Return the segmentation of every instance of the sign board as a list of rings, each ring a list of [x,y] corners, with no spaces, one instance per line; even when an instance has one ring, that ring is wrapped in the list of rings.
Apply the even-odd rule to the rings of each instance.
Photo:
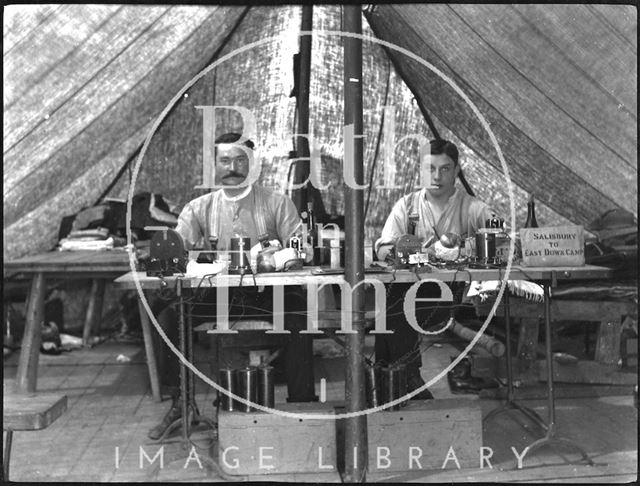
[[[550,267],[559,266],[581,266],[585,264],[584,243],[584,226],[570,225],[563,226],[532,228],[524,228],[520,230],[522,253],[522,262],[524,266]]]

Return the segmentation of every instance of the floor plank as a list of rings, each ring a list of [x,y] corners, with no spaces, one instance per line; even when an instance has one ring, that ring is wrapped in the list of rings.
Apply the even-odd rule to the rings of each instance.
[[[224,477],[214,463],[201,468],[193,460],[184,468],[189,449],[184,448],[179,435],[164,444],[164,467],[146,462],[140,468],[140,454],[143,449],[151,458],[162,446],[147,439],[146,433],[162,416],[171,402],[155,403],[151,396],[144,354],[140,346],[107,342],[95,347],[41,360],[38,389],[66,393],[69,400],[68,411],[49,428],[36,432],[15,433],[11,474],[14,481],[82,481],[220,482],[250,480],[300,482],[340,482],[337,473],[295,474],[284,476]],[[524,458],[525,469],[517,470],[511,446],[520,452],[542,432],[519,413],[500,414],[487,421],[483,428],[483,444],[492,449],[491,467],[458,470],[454,467],[436,470],[389,474],[382,471],[368,471],[367,480],[373,482],[530,482],[560,482],[611,483],[628,482],[637,478],[637,412],[631,396],[608,396],[557,400],[558,434],[567,436],[586,448],[596,463],[594,467],[568,463],[580,458],[574,452],[562,451],[558,454],[548,447]],[[344,395],[344,358],[334,356],[329,358],[316,357],[316,392],[321,378],[327,379],[327,400],[343,399]],[[457,351],[449,346],[432,347],[424,356],[423,374],[436,375]],[[202,415],[214,417],[215,412],[211,402],[217,393],[198,379],[196,386],[196,400]],[[430,387],[436,398],[452,397],[445,377]],[[4,379],[14,378],[17,360],[11,357],[4,362]],[[502,403],[498,400],[478,399],[484,416]],[[525,404],[546,417],[546,400],[526,400]],[[206,350],[200,349],[196,361],[200,369],[207,370]],[[286,396],[286,386],[280,383],[276,388],[276,401],[281,404]],[[191,436],[203,444],[212,434],[200,429]],[[116,361],[119,354],[131,359],[126,364]],[[116,449],[121,460],[116,464]]]

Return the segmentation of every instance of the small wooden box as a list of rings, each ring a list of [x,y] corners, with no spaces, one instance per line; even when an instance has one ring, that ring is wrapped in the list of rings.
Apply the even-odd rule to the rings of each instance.
[[[567,225],[563,226],[532,228],[524,228],[520,230],[522,253],[522,261],[524,266],[545,266],[549,267],[564,266],[581,266],[585,264],[584,243],[584,227],[577,225]]]
[[[220,411],[218,418],[219,441],[218,462],[224,473],[231,475],[252,475],[315,472],[313,473],[336,472],[336,420],[321,419],[291,418],[264,412],[255,412],[249,413]],[[306,414],[313,413],[334,415],[334,405],[329,403],[320,404],[316,403],[277,404],[277,409],[285,411]]]
[[[369,471],[375,472],[441,469],[447,459],[445,469],[458,469],[453,453],[461,468],[475,468],[479,466],[480,455],[482,444],[482,414],[478,400],[457,399],[438,399],[423,401],[409,401],[408,405],[398,411],[383,411],[368,415],[368,457]]]

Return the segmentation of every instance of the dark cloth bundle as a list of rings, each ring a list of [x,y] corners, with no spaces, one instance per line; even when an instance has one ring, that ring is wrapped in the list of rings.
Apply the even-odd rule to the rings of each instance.
[[[89,208],[85,208],[73,215],[63,217],[58,234],[58,240],[69,237],[72,232],[77,234],[81,231],[101,228],[105,228],[110,236],[126,238],[126,213],[127,209],[126,202],[121,200],[105,199],[104,201]],[[136,238],[144,240],[150,237],[144,229],[147,226],[167,226],[173,228],[177,223],[177,215],[171,209],[169,205],[161,195],[147,192],[141,192],[132,198],[131,228]]]
[[[605,266],[613,269],[615,278],[637,278],[637,255],[638,251],[637,228],[637,221],[631,212],[619,209],[614,209],[605,212],[586,228],[597,236],[597,241],[585,242],[585,261],[589,264]]]

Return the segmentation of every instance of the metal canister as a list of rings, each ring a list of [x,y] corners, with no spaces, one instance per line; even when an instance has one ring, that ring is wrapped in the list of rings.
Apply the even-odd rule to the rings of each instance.
[[[231,393],[236,394],[237,390],[236,381],[237,374],[235,369],[220,369],[219,376],[220,386]],[[239,404],[225,393],[218,392],[218,401],[220,409],[226,411],[232,411],[237,410]]]
[[[495,233],[482,232],[478,232],[476,235],[476,251],[477,257],[480,261],[487,262],[492,262],[495,260],[496,244],[496,237]]]
[[[384,403],[392,402],[400,397],[400,380],[401,368],[394,366],[382,369],[383,397]],[[398,404],[386,409],[387,410],[400,410],[400,405]]]
[[[274,390],[273,371],[273,367],[269,366],[261,366],[257,368],[257,375],[258,399],[257,403],[266,407],[274,408]]]
[[[242,274],[250,269],[250,261],[249,254],[251,247],[251,239],[247,237],[235,237],[230,239],[230,249],[231,261],[229,269],[229,273],[238,273]]]
[[[407,382],[406,367],[403,365],[394,365],[390,367],[382,369],[382,383],[384,402],[389,403],[407,394]],[[398,410],[407,404],[402,404],[397,404],[387,409],[388,410]]]
[[[381,368],[378,366],[367,366],[365,369],[365,378],[367,402],[369,407],[378,407],[382,402],[382,377]]]
[[[248,367],[237,370],[237,375],[238,391],[237,395],[251,402],[256,403],[257,399],[257,392],[258,388],[257,379],[258,374],[255,367]],[[255,411],[255,408],[243,403],[237,403],[239,410],[243,412],[250,412]]]
[[[397,372],[398,394],[398,398],[402,397],[406,395],[408,391],[408,386],[406,366],[402,365],[396,366]],[[400,404],[401,408],[407,405],[406,401]]]

